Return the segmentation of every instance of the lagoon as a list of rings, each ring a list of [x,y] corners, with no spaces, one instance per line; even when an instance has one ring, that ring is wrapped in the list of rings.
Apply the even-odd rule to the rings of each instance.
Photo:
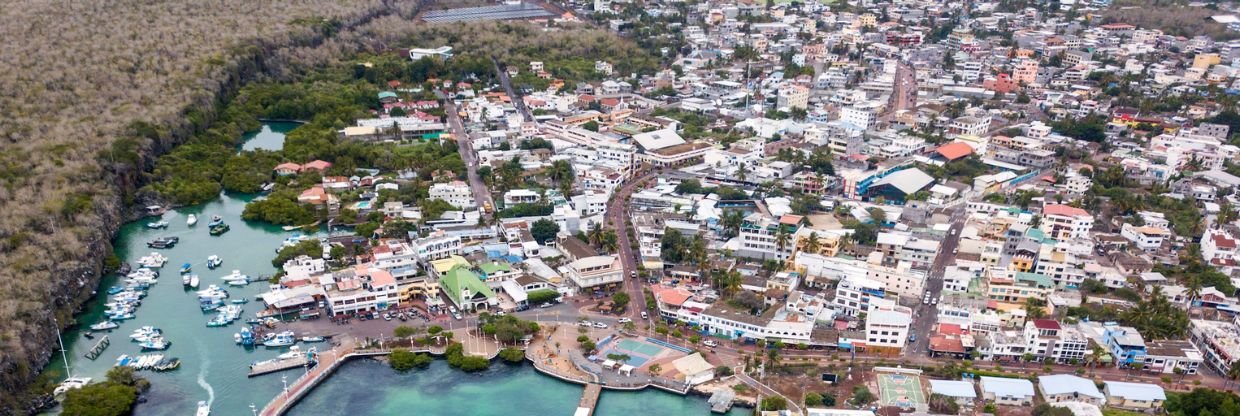
[[[282,150],[287,133],[301,125],[299,123],[291,122],[267,122],[262,124],[261,130],[255,132],[247,133],[242,137],[240,151],[265,150],[270,150],[275,151]]]

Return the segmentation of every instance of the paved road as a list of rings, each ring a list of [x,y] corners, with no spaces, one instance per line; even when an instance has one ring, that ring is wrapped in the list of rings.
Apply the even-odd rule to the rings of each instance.
[[[952,222],[947,235],[942,240],[937,254],[928,273],[925,288],[930,294],[931,299],[942,299],[943,279],[946,267],[955,259],[961,231],[967,218],[966,211],[960,207],[956,207],[951,216]],[[907,349],[911,349],[907,355],[917,357],[929,357],[928,342],[937,313],[937,305],[923,303],[924,294],[916,300],[914,324],[911,333],[916,335],[916,341],[908,344]]]
[[[445,107],[450,131],[456,140],[462,160],[467,168],[467,179],[472,191],[475,200],[480,207],[488,203],[494,206],[490,192],[481,178],[478,174],[479,161],[461,121],[458,110],[454,102],[450,98],[445,100]],[[490,219],[492,213],[484,212],[484,217]]]
[[[635,191],[637,186],[656,174],[652,171],[635,171],[635,176],[625,183],[612,197],[608,207],[606,216],[607,228],[616,230],[618,238],[619,255],[624,273],[624,289],[630,296],[630,306],[626,314],[635,320],[639,320],[640,312],[646,306],[642,289],[642,279],[631,279],[632,273],[636,272],[640,255],[633,251],[627,230],[631,218],[629,210],[630,206],[626,204],[626,198]],[[655,316],[648,316],[648,323],[652,323]]]
[[[493,62],[500,79],[501,84],[505,91],[512,101],[513,105],[522,115],[526,122],[533,122],[534,118],[532,114],[524,104],[524,102],[520,95],[513,89],[510,78],[507,71],[502,70],[499,62],[496,58],[492,57]]]

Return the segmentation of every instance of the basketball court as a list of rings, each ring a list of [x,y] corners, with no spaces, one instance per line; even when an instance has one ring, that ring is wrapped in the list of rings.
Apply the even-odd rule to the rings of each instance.
[[[622,339],[613,342],[605,350],[604,356],[613,354],[620,355],[628,355],[630,358],[625,363],[638,367],[655,358],[661,355],[667,350],[660,346],[648,343],[630,339]]]
[[[880,402],[883,406],[895,406],[906,409],[913,409],[927,404],[919,376],[910,374],[885,374],[879,373],[877,377]]]

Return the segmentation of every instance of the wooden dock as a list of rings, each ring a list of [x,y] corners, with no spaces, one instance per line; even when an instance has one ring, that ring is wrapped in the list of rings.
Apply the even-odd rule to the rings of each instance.
[[[108,335],[103,335],[92,347],[89,351],[84,354],[84,357],[93,360],[97,359],[100,354],[110,345],[110,341]]]
[[[295,357],[279,360],[274,360],[257,363],[250,366],[248,377],[253,377],[270,373],[297,368],[301,368],[308,365],[312,365],[314,361],[305,355],[300,354]]]
[[[581,399],[579,403],[577,415],[591,416],[595,410],[602,391],[601,385],[594,383],[590,383],[585,385]],[[584,414],[581,409],[589,409]]]

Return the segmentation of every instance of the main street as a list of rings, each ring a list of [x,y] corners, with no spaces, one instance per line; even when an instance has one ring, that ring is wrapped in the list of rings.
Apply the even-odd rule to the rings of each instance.
[[[621,187],[611,198],[606,215],[607,227],[616,231],[618,238],[618,244],[619,254],[623,270],[623,288],[630,296],[630,305],[625,315],[636,320],[639,319],[639,312],[645,308],[645,300],[642,288],[643,279],[632,279],[632,274],[637,271],[639,256],[632,250],[632,244],[627,231],[630,217],[630,207],[627,203],[628,198],[636,189],[639,185],[655,175],[653,171],[640,169],[634,172],[634,176]],[[654,316],[648,316],[648,324],[653,322]]]
[[[445,107],[450,131],[457,144],[461,158],[467,168],[467,179],[476,202],[480,206],[489,206],[494,207],[493,200],[485,183],[478,174],[479,163],[476,152],[472,148],[472,142],[464,128],[455,103],[450,99],[445,99]],[[488,219],[492,216],[492,212],[484,211],[483,216]]]
[[[931,300],[941,300],[943,285],[943,276],[948,265],[955,256],[960,237],[966,218],[966,210],[957,207],[951,211],[951,224],[946,235],[940,244],[938,252],[928,272],[925,284],[925,291],[929,292]],[[937,304],[927,304],[923,302],[925,296],[923,292],[916,300],[917,304],[914,308],[914,322],[909,332],[917,337],[915,341],[907,344],[906,348],[911,348],[909,356],[922,357],[929,357],[928,344],[933,325],[936,320],[937,310]]]

